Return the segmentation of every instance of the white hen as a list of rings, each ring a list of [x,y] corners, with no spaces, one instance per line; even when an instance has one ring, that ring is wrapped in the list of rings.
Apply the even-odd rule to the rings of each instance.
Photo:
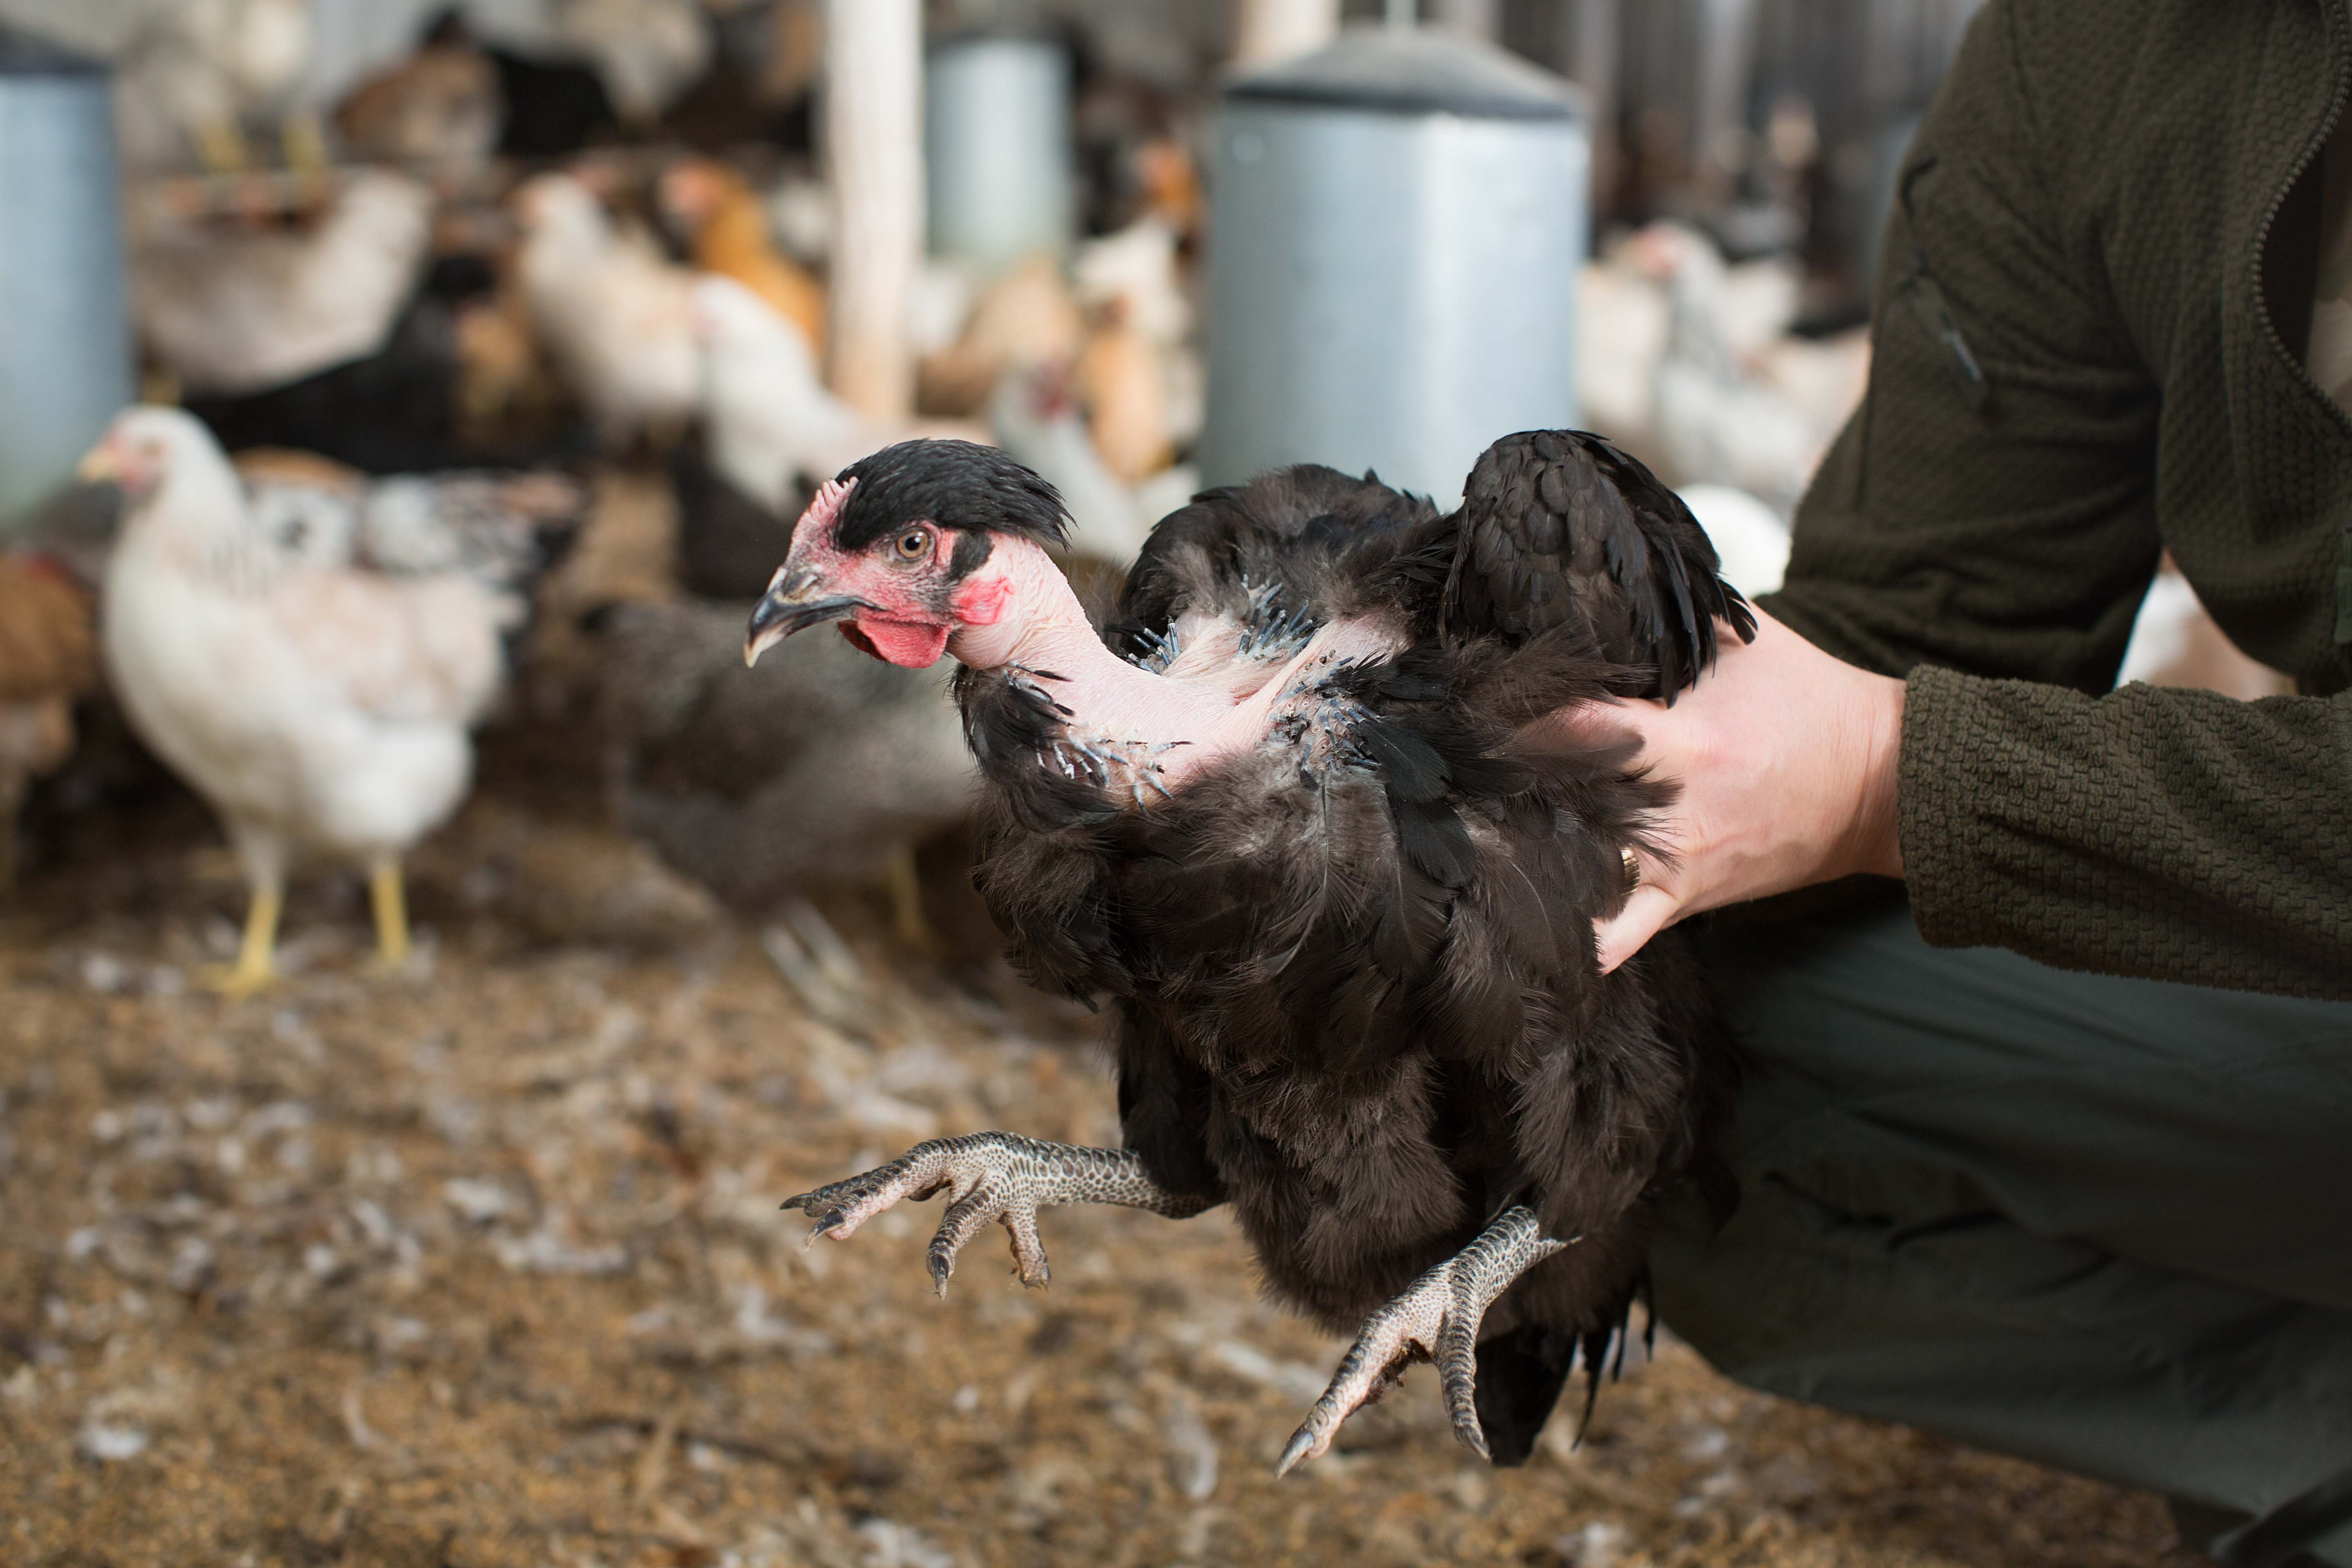
[[[232,395],[268,389],[380,350],[423,271],[431,237],[433,197],[427,186],[389,172],[369,171],[355,175],[308,231],[258,231],[212,225],[170,211],[154,194],[131,206],[131,301],[141,333],[156,357],[190,388]]]
[[[1650,225],[1586,268],[1580,285],[1579,388],[1584,420],[1660,468],[1675,484],[1728,486],[1759,498],[1785,517],[1792,510],[1825,450],[1860,397],[1868,371],[1866,333],[1813,342],[1790,334],[1799,300],[1799,278],[1790,264],[1771,258],[1729,267],[1708,237],[1685,226],[1663,222]]]
[[[514,205],[524,234],[520,270],[533,329],[563,376],[583,400],[607,440],[618,444],[648,428],[676,427],[693,415],[700,378],[692,302],[692,274],[667,262],[646,236],[617,230],[595,195],[576,178],[553,173],[529,181],[517,194]]]
[[[249,115],[282,109],[310,60],[314,31],[309,0],[163,0],[142,5],[119,70],[118,130],[128,166],[142,170],[179,164],[192,150],[215,173],[240,170],[251,160],[241,123]],[[323,148],[314,117],[298,111],[284,127],[289,161],[314,168],[323,165]]]
[[[712,43],[699,0],[561,0],[555,9],[554,30],[559,38],[590,52],[618,111],[633,126],[649,126],[667,105],[708,67]]]
[[[701,350],[704,406],[713,463],[733,486],[771,508],[783,507],[802,476],[825,478],[887,442],[861,415],[830,393],[822,381],[811,343],[801,330],[743,284],[714,274],[698,278],[693,289],[695,328]]]
[[[1067,373],[1054,368],[1007,371],[1000,380],[989,408],[992,434],[1005,452],[1054,485],[1071,517],[1069,552],[1123,568],[1132,564],[1156,521],[1185,504],[1201,486],[1198,470],[1188,465],[1172,465],[1130,487],[1120,480],[1103,461],[1067,390]]]
[[[986,434],[961,421],[919,419],[891,426],[872,422],[827,390],[806,334],[756,293],[730,278],[705,273],[693,285],[695,329],[701,353],[703,406],[713,464],[732,486],[768,507],[797,510],[786,505],[799,481],[820,481],[884,446],[918,436],[986,440]]]
[[[256,518],[233,468],[204,426],[180,410],[143,406],[121,415],[84,466],[87,476],[115,478],[131,509],[104,579],[100,644],[109,676],[134,729],[221,816],[253,894],[236,966],[208,978],[228,994],[247,994],[268,981],[288,864],[301,850],[321,851],[369,867],[382,963],[404,962],[408,940],[398,858],[455,809],[467,789],[473,755],[467,731],[495,696],[504,669],[500,633],[517,618],[517,603],[460,572],[400,576],[320,563],[288,547]]]

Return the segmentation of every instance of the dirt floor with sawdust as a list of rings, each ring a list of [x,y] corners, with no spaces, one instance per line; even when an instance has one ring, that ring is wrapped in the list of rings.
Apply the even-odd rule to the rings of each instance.
[[[19,1564],[1115,1564],[1382,1563],[2081,1568],[2179,1563],[2157,1501],[1737,1389],[1672,1343],[1608,1392],[1581,1449],[1553,1442],[1523,1471],[1486,1471],[1454,1445],[1425,1371],[1349,1429],[1337,1456],[1278,1483],[1268,1466],[1342,1347],[1260,1302],[1244,1247],[1221,1215],[1177,1224],[1124,1211],[1054,1211],[1050,1290],[1022,1290],[993,1245],[973,1249],[945,1303],[931,1299],[919,1258],[933,1204],[808,1251],[777,1201],[933,1133],[991,1126],[1087,1142],[1115,1136],[1092,1018],[1034,1000],[984,954],[946,867],[930,879],[950,958],[894,949],[877,905],[848,896],[762,932],[716,918],[619,842],[499,801],[495,786],[418,864],[424,952],[411,974],[373,975],[359,889],[333,875],[306,878],[288,916],[291,977],[271,995],[226,1004],[191,983],[229,947],[242,891],[211,826],[193,803],[156,814],[35,879],[0,918],[0,1554]],[[537,855],[640,911],[634,931],[560,942],[498,885]]]
[[[1055,1282],[1025,1292],[993,1241],[973,1247],[944,1302],[932,1299],[920,1258],[936,1202],[809,1250],[781,1198],[875,1163],[925,1136],[989,1127],[1087,1142],[1117,1140],[1096,1018],[1027,993],[1003,967],[950,842],[926,856],[931,952],[894,945],[878,900],[853,889],[750,928],[607,830],[560,647],[568,615],[604,595],[666,591],[667,518],[644,481],[607,477],[598,521],[545,616],[544,667],[487,748],[477,798],[411,862],[421,951],[407,973],[371,973],[365,898],[346,874],[306,874],[289,900],[279,989],[229,1004],[194,982],[232,951],[244,893],[207,814],[168,790],[135,811],[72,823],[0,916],[0,1561],[14,1565],[457,1564],[865,1568],[1473,1563],[1550,1568],[2186,1568],[2158,1501],[1738,1389],[1671,1342],[1608,1391],[1580,1448],[1558,1422],[1533,1464],[1496,1473],[1455,1446],[1425,1370],[1345,1430],[1337,1453],[1277,1483],[1269,1467],[1344,1347],[1259,1300],[1247,1252],[1222,1214],[1177,1224],[1124,1210],[1053,1210],[1044,1222]]]

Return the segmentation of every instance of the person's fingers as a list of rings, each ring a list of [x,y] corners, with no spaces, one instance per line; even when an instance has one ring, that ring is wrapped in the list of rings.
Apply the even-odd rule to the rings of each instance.
[[[1649,726],[1667,711],[1662,704],[1647,700],[1604,700],[1562,708],[1531,722],[1521,733],[1521,742],[1538,751],[1569,746],[1577,749],[1624,747],[1636,755],[1650,748]]]
[[[1640,950],[1656,932],[1674,921],[1680,911],[1680,900],[1675,893],[1656,885],[1645,884],[1630,894],[1623,909],[1613,918],[1594,923],[1602,973],[1611,973]]]

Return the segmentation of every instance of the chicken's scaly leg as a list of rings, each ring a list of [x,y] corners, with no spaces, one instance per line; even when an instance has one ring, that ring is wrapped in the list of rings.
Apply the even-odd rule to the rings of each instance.
[[[1326,1451],[1343,1421],[1417,1360],[1434,1360],[1439,1367],[1444,1401],[1458,1439],[1484,1458],[1491,1457],[1475,1406],[1476,1349],[1479,1327],[1491,1303],[1528,1268],[1572,1243],[1545,1238],[1534,1213],[1517,1205],[1498,1216],[1462,1252],[1423,1275],[1404,1293],[1370,1314],[1321,1398],[1288,1443],[1276,1468],[1277,1476]]]
[[[1133,1152],[1081,1147],[989,1131],[924,1142],[885,1166],[789,1199],[781,1206],[802,1209],[816,1221],[808,1241],[825,1236],[844,1240],[868,1220],[905,1197],[919,1201],[945,1189],[951,1201],[929,1247],[928,1265],[937,1290],[943,1297],[960,1249],[992,1221],[1005,1225],[1023,1283],[1044,1286],[1050,1273],[1034,1222],[1037,1207],[1077,1203],[1105,1203],[1138,1207],[1172,1218],[1187,1218],[1214,1205],[1215,1199],[1171,1193],[1152,1181]]]
[[[370,885],[371,900],[378,940],[375,965],[383,971],[399,971],[408,963],[412,951],[405,909],[404,887],[400,861],[397,856],[388,855],[378,858],[371,867]]]
[[[193,136],[201,157],[208,171],[216,174],[242,174],[250,164],[249,148],[240,128],[230,119],[205,119],[193,128]]]
[[[923,909],[919,877],[914,847],[908,843],[893,849],[887,863],[886,877],[892,905],[896,932],[902,942],[923,951],[934,946]]]
[[[17,877],[19,862],[19,816],[27,791],[26,779],[13,768],[0,768],[0,899],[13,892]]]
[[[279,127],[280,148],[289,172],[312,179],[327,174],[332,163],[321,121],[316,111],[305,109],[289,111]]]
[[[252,995],[275,983],[274,945],[282,906],[282,894],[275,883],[264,882],[254,888],[236,962],[232,968],[209,967],[202,975],[203,984],[229,999],[241,999]]]

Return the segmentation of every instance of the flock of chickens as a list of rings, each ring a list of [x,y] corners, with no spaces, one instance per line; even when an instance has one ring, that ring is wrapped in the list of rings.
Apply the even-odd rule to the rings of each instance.
[[[816,485],[867,453],[914,434],[989,441],[1053,483],[1073,517],[1069,552],[1116,574],[1198,484],[1181,461],[1203,414],[1189,275],[1203,214],[1181,115],[1117,89],[1081,102],[1080,125],[1118,129],[1083,158],[1098,238],[983,278],[945,261],[928,264],[911,310],[922,418],[881,426],[834,397],[824,379],[827,193],[790,151],[818,58],[811,0],[559,0],[553,49],[523,54],[476,37],[454,10],[315,121],[288,108],[308,42],[303,0],[205,0],[160,8],[123,57],[126,150],[135,166],[216,171],[139,178],[128,192],[134,309],[152,398],[191,416],[139,425],[172,458],[148,509],[202,468],[215,479],[189,507],[240,515],[288,616],[378,614],[384,584],[434,594],[450,551],[387,552],[371,517],[395,509],[457,541],[489,523],[540,542],[480,576],[475,613],[495,630],[495,679],[446,690],[436,721],[462,737],[528,645],[513,627],[585,510],[593,466],[619,459],[657,462],[677,512],[673,592],[604,605],[584,624],[609,674],[593,698],[618,816],[677,866],[740,904],[757,906],[810,878],[875,879],[895,888],[910,932],[908,845],[963,814],[968,776],[949,710],[929,680],[800,644],[746,677],[733,635]],[[1786,516],[1867,377],[1866,340],[1795,336],[1800,276],[1780,259],[1729,265],[1697,230],[1661,222],[1612,244],[1582,275],[1579,379],[1585,420],[1670,479],[1708,527],[1731,581],[1752,595],[1775,585],[1787,551]],[[72,752],[71,707],[106,688],[183,774],[202,767],[155,739],[168,721],[141,709],[128,632],[100,643],[95,616],[118,520],[111,490],[66,494],[0,560],[0,815]],[[835,752],[897,760],[819,836],[793,818],[821,734]],[[2214,656],[2192,597],[2160,582],[2133,676]],[[384,847],[310,826],[289,831],[369,863],[394,952],[399,910]],[[336,693],[295,702],[299,725],[325,731],[335,704],[409,703],[411,692]],[[279,130],[289,174],[247,174],[257,125]],[[404,841],[441,817],[462,790],[463,768],[434,787]],[[257,896],[275,886],[287,851],[245,850]],[[2267,673],[2234,668],[2189,677],[2253,695]],[[0,832],[0,876],[14,865],[16,836]]]
[[[1778,582],[1789,510],[1862,387],[1866,343],[1794,342],[1795,276],[1774,263],[1732,269],[1696,231],[1660,224],[1633,236],[1585,274],[1588,419],[1623,436],[1499,432],[1454,510],[1309,465],[1206,493],[1181,462],[1203,412],[1187,277],[1202,210],[1181,137],[1136,139],[1121,221],[1084,245],[985,277],[933,263],[912,305],[919,416],[877,422],[826,387],[824,193],[764,160],[598,145],[522,161],[494,154],[656,118],[709,58],[665,49],[659,25],[699,2],[581,0],[570,10],[641,45],[580,75],[499,56],[447,17],[342,104],[332,135],[373,161],[331,174],[326,128],[288,123],[289,179],[152,181],[131,192],[132,292],[152,401],[124,412],[0,565],[0,879],[14,873],[15,816],[31,782],[72,755],[75,707],[103,692],[147,749],[218,815],[251,894],[236,959],[204,978],[232,998],[271,985],[287,879],[307,856],[365,874],[383,969],[411,962],[403,859],[470,790],[476,731],[523,679],[551,614],[591,647],[599,779],[625,827],[729,903],[756,912],[817,879],[887,888],[908,941],[923,939],[915,846],[977,816],[978,887],[1031,979],[1114,1007],[1123,1148],[1085,1149],[991,1132],[942,1141],[792,1201],[838,1238],[904,1197],[952,1194],[929,1263],[942,1289],[962,1244],[1002,1222],[1026,1279],[1044,1279],[1039,1205],[1111,1201],[1180,1217],[1230,1202],[1276,1294],[1360,1340],[1282,1461],[1307,1458],[1412,1359],[1436,1359],[1454,1429],[1482,1457],[1523,1460],[1575,1363],[1595,1377],[1625,1331],[1652,1212],[1685,1183],[1721,1186],[1709,1156],[1736,1054],[1676,937],[1602,975],[1590,923],[1623,900],[1660,794],[1608,745],[1522,746],[1534,719],[1602,697],[1674,696],[1755,625],[1742,597]],[[551,592],[615,468],[661,473],[676,524],[667,584],[586,607]],[[233,95],[174,110],[204,161],[225,172],[246,158]],[[190,15],[267,16],[273,0],[211,0]],[[929,667],[961,660],[953,696]],[[832,619],[850,635],[785,639]]]
[[[1155,520],[1198,487],[1174,458],[1199,427],[1201,390],[1184,278],[1201,205],[1180,146],[1163,136],[1138,147],[1126,225],[1062,258],[1043,253],[995,278],[929,263],[913,308],[924,416],[902,426],[866,419],[824,384],[824,191],[768,145],[721,157],[642,137],[623,145],[581,117],[565,157],[507,157],[518,126],[545,142],[577,80],[550,83],[441,18],[407,58],[358,85],[331,122],[342,166],[279,174],[140,178],[128,192],[133,304],[152,401],[122,416],[69,489],[16,535],[0,578],[0,802],[13,868],[17,808],[33,782],[72,753],[74,706],[103,692],[144,745],[221,817],[253,893],[243,948],[211,981],[234,995],[266,985],[286,876],[304,856],[351,863],[369,877],[383,963],[408,952],[400,857],[466,797],[473,731],[526,671],[534,607],[591,515],[592,476],[617,466],[663,472],[676,512],[673,586],[563,612],[592,644],[603,779],[620,819],[679,869],[755,910],[814,879],[868,880],[891,889],[904,932],[919,935],[912,847],[968,816],[971,765],[940,683],[810,640],[754,673],[741,668],[740,627],[813,488],[857,458],[914,434],[995,442],[1063,488],[1079,518],[1071,554],[1123,568]],[[691,74],[681,62],[635,107],[602,69],[620,121],[642,126]],[[269,0],[226,0],[224,40],[268,39]],[[228,136],[191,113],[181,129],[214,169],[233,169]]]

